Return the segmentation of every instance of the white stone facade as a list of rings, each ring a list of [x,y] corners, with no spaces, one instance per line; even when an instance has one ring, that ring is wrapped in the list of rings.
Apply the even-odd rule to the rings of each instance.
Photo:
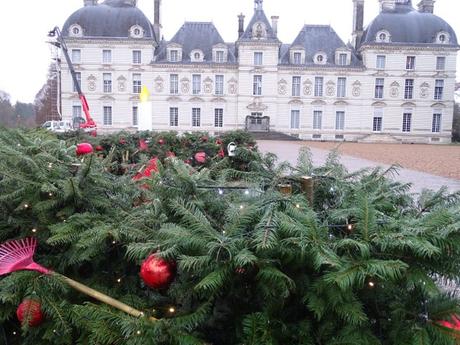
[[[454,101],[457,45],[425,46],[406,44],[361,45],[354,53],[350,47],[337,48],[335,60],[341,52],[347,54],[347,64],[324,65],[320,63],[297,64],[281,63],[281,42],[274,40],[241,40],[235,47],[236,62],[218,62],[208,61],[174,62],[158,59],[159,44],[150,40],[68,37],[67,42],[70,56],[73,50],[79,50],[80,60],[74,62],[76,71],[81,73],[81,85],[89,104],[91,113],[101,132],[136,129],[136,111],[139,101],[139,84],[134,85],[137,79],[150,90],[152,106],[153,130],[198,131],[218,132],[246,128],[246,116],[253,115],[254,124],[262,117],[269,117],[270,130],[298,136],[303,139],[324,140],[370,141],[393,140],[408,142],[447,143],[451,140],[452,120]],[[80,103],[78,96],[73,90],[73,83],[67,66],[62,63],[62,112],[66,120],[78,115]],[[301,47],[291,46],[288,56],[292,61],[294,52],[300,51],[302,60],[308,59]],[[256,65],[255,53],[262,53],[262,65]],[[350,53],[359,56],[360,63],[352,64]],[[111,60],[103,62],[104,54],[110,51]],[[261,76],[261,84],[255,86],[255,76]],[[411,57],[415,57],[414,66],[407,66]],[[172,48],[182,49],[170,42],[168,54]],[[318,81],[322,77],[322,89],[319,93]],[[261,85],[260,94],[254,89]]]

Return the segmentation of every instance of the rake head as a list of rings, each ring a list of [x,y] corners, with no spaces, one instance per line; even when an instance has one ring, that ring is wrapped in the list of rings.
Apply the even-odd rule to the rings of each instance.
[[[51,271],[39,265],[33,261],[33,257],[37,244],[36,238],[26,238],[23,239],[6,242],[0,245],[0,276],[21,270],[30,270],[37,271],[44,274],[49,274]]]

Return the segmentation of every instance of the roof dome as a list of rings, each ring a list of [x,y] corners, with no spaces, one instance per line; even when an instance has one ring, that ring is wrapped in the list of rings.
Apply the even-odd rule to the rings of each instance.
[[[67,20],[64,25],[62,31],[64,36],[106,38],[132,38],[155,39],[153,28],[151,23],[141,10],[136,7],[132,1],[122,0],[107,0],[100,4],[87,5],[73,13]]]
[[[404,4],[396,3],[393,9],[389,8],[385,9],[369,24],[364,33],[361,44],[373,44],[390,43],[415,45],[440,44],[457,46],[457,38],[455,33],[451,26],[443,19],[430,13],[423,13],[415,10],[409,2]]]

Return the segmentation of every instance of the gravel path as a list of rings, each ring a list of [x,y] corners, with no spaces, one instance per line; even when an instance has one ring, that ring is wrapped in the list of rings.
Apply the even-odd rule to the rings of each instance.
[[[290,162],[292,165],[296,163],[299,151],[301,147],[306,146],[310,147],[313,155],[313,160],[315,165],[322,165],[330,151],[321,148],[317,148],[317,144],[332,144],[331,148],[335,147],[334,143],[313,143],[313,145],[309,142],[273,141],[257,141],[259,149],[263,152],[271,152],[276,154],[280,160]],[[401,169],[397,178],[401,182],[412,184],[412,192],[417,193],[426,188],[436,190],[446,185],[451,192],[460,191],[460,179],[451,179],[430,174],[412,169]],[[389,150],[385,160],[375,161],[354,157],[347,154],[342,154],[341,162],[352,172],[363,168],[380,166],[387,167],[393,163],[399,163],[395,160],[391,160],[391,150]],[[383,144],[373,144],[367,147],[372,150],[370,157],[379,157],[374,150]],[[416,145],[426,148],[428,152],[436,152],[427,145]],[[402,153],[394,148],[393,148],[396,157]],[[457,163],[456,170],[460,169],[460,164]],[[442,148],[447,146],[435,146],[435,148]],[[443,159],[448,162],[449,155]],[[415,159],[407,158],[411,161],[416,161]],[[458,154],[460,154],[460,146],[458,148]],[[395,145],[401,147],[406,145]],[[447,168],[452,167],[446,164]],[[436,160],[436,155],[432,158]],[[407,167],[408,163],[403,166]],[[442,155],[438,152],[438,156]]]

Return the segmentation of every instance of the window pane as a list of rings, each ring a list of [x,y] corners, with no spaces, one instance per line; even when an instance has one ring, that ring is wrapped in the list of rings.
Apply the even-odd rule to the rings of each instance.
[[[110,106],[104,106],[103,109],[103,124],[106,125],[112,125],[112,107]]]
[[[322,111],[314,111],[313,124],[313,129],[321,129],[322,127]]]
[[[412,79],[407,79],[405,82],[405,99],[412,99],[413,97],[413,90],[414,80]]]
[[[336,130],[344,130],[345,112],[343,111],[337,111],[336,114]]]
[[[72,111],[72,118],[78,118],[82,117],[82,107],[79,105],[75,105],[77,106],[73,106]]]
[[[300,127],[300,110],[291,110],[291,128],[294,129],[299,129]]]
[[[72,49],[72,55],[71,59],[72,63],[77,63],[75,64],[81,63],[81,50],[79,49]]]
[[[223,127],[223,109],[215,109],[215,127]]]
[[[301,78],[300,76],[294,76],[292,79],[292,96],[296,97],[300,96]]]
[[[194,95],[200,94],[201,92],[201,75],[196,75],[195,73],[192,77],[193,82],[192,83],[192,91]]]
[[[253,81],[253,95],[262,95],[262,76],[260,75],[255,75]]]
[[[406,60],[406,69],[409,70],[414,70],[415,68],[415,56],[408,56]]]
[[[410,113],[404,113],[403,116],[403,122],[402,131],[405,132],[410,132],[411,130],[411,122],[412,114]]]
[[[343,65],[341,66],[347,65],[347,54],[339,54],[339,65]]]
[[[338,78],[337,91],[337,97],[346,97],[346,78]]]
[[[112,91],[112,77],[111,73],[104,73],[103,76],[103,89],[104,93],[111,93]]]
[[[111,50],[103,50],[103,63],[111,63],[112,61],[112,57],[111,52],[112,54]]]
[[[323,77],[315,77],[315,86],[314,95],[317,97],[322,97],[323,95]]]
[[[382,78],[378,78],[376,79],[375,92],[375,98],[379,98],[380,99],[384,97],[384,79]]]
[[[223,95],[224,85],[224,76],[222,75],[216,75],[215,80],[215,94],[218,95]]]
[[[446,58],[444,57],[437,57],[436,66],[436,70],[443,70],[441,71],[445,70]]]
[[[377,58],[376,68],[379,69],[385,69],[386,61],[386,56],[380,55],[378,55]]]
[[[224,61],[224,51],[216,51],[216,62],[221,63],[225,62]]]
[[[178,94],[178,75],[176,74],[171,74],[170,77],[170,93],[173,94]]]
[[[178,50],[171,50],[170,53],[170,61],[173,62],[177,62],[178,60]]]
[[[294,58],[294,59],[293,63],[296,64],[300,64],[302,63],[301,59],[302,61],[301,56],[302,56],[301,53],[297,53],[299,52],[293,54]]]
[[[141,74],[133,74],[133,93],[141,94],[142,85],[141,78]]]
[[[138,126],[138,106],[133,106],[132,109],[132,125],[134,126]]]
[[[134,50],[133,53],[133,64],[140,64],[141,62],[141,51],[139,50]]]
[[[436,80],[435,85],[435,90],[434,99],[437,100],[442,100],[443,96],[444,82],[444,80]]]
[[[255,52],[254,55],[254,65],[262,65],[263,63],[263,53],[261,52]]]
[[[433,114],[432,127],[432,132],[435,133],[439,133],[441,130],[441,124],[442,114],[440,113],[435,113]]]
[[[174,107],[170,108],[170,126],[173,127],[177,127],[178,125],[178,109],[177,107]]]
[[[201,109],[199,108],[192,108],[192,126],[195,127],[200,127],[201,125]]]

